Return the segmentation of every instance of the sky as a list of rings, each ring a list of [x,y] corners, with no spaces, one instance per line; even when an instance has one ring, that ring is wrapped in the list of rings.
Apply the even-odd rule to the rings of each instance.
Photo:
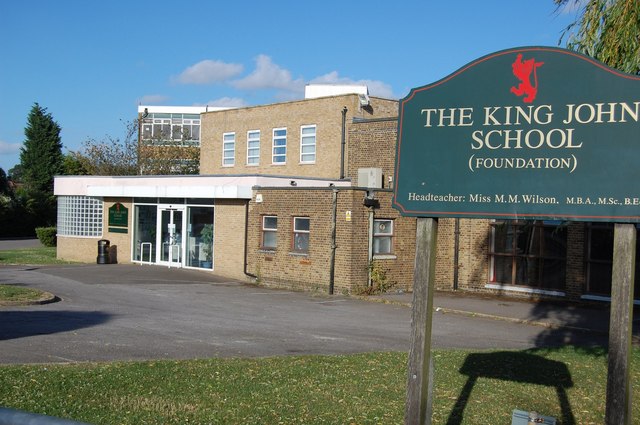
[[[573,7],[558,11],[553,0],[394,0],[334,0],[312,1],[299,0],[173,1],[138,1],[35,0],[1,2],[0,11],[0,167],[6,171],[18,164],[28,114],[36,102],[47,110],[60,126],[64,153],[81,150],[83,141],[125,137],[125,122],[136,119],[138,105],[201,106],[250,106],[304,98],[305,84],[368,84],[370,95],[401,100],[412,89],[442,79],[473,60],[495,51],[522,46],[558,46],[564,29],[578,17]]]

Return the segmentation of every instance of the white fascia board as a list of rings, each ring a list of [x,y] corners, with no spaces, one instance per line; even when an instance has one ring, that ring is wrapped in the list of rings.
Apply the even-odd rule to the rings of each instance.
[[[231,176],[136,176],[130,177],[96,176],[68,176],[56,177],[54,181],[54,195],[59,196],[67,195],[105,197],[176,197],[201,198],[252,199],[252,189],[257,186],[264,187],[289,187],[294,180],[296,187],[326,187],[332,184],[339,187],[349,187],[351,182],[345,181],[266,176]]]
[[[230,107],[199,106],[172,106],[146,105],[138,105],[138,113],[140,114],[144,113],[145,109],[146,109],[148,113],[172,113],[195,114],[201,114],[206,112],[210,112],[230,109],[234,109]]]
[[[131,186],[87,186],[86,196],[109,197],[133,197],[188,198],[248,199],[251,199],[251,186],[238,186],[234,185],[216,186],[175,186],[171,185],[151,186]]]

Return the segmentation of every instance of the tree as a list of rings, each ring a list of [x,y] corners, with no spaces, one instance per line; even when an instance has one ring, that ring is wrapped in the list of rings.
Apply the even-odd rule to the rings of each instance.
[[[63,158],[63,175],[87,175],[89,174],[85,167],[82,156],[75,152],[70,152],[65,154]]]
[[[9,180],[5,172],[1,167],[0,169],[0,195],[9,195],[11,191],[10,188]]]
[[[91,138],[87,139],[83,144],[81,151],[71,153],[80,163],[88,175],[117,175],[122,176],[138,174],[137,142],[136,138],[137,130],[137,124],[134,122],[125,122],[126,133],[123,139],[117,138],[107,135],[105,139],[99,140]]]
[[[84,142],[81,151],[70,153],[80,164],[87,174],[94,175],[139,175],[198,174],[199,166],[199,146],[184,146],[178,141],[154,140],[150,143],[138,144],[139,121],[135,120],[124,123],[126,130],[123,138],[116,138],[109,136],[102,140],[89,139]]]
[[[22,167],[20,164],[16,164],[14,167],[8,170],[8,176],[9,180],[13,182],[15,184],[21,184],[23,180],[23,172]]]
[[[569,6],[578,6],[582,7],[579,18],[564,30],[561,40],[566,40],[567,48],[580,52],[601,61],[609,66],[630,74],[640,74],[640,0],[585,0],[561,0],[553,0],[558,9]]]
[[[27,119],[27,127],[25,127],[25,140],[20,152],[20,163],[22,171],[22,179],[27,190],[48,193],[53,193],[53,179],[55,175],[62,173],[62,164],[63,160],[60,134],[61,128],[46,109],[35,103],[30,112]]]
[[[173,143],[166,142],[161,146],[140,146],[139,151],[139,160],[140,174],[153,175],[172,175],[199,174],[199,160],[200,148],[191,146],[181,146],[179,142]]]

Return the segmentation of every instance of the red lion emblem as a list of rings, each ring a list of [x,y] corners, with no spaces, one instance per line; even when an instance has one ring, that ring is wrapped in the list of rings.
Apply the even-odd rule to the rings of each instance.
[[[520,82],[518,86],[511,87],[511,92],[518,96],[526,95],[523,100],[526,103],[532,103],[537,94],[538,87],[537,74],[536,69],[544,64],[544,62],[535,62],[535,59],[528,59],[523,62],[522,59],[522,54],[518,54],[516,59],[512,65],[513,74]],[[531,75],[533,72],[534,82],[532,86],[531,82]]]

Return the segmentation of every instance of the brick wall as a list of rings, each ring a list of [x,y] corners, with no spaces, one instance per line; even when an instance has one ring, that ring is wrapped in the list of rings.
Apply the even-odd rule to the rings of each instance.
[[[291,288],[320,291],[325,293],[329,291],[332,247],[332,220],[333,190],[329,188],[306,189],[302,188],[278,189],[261,188],[256,191],[262,196],[262,203],[250,202],[249,238],[249,268],[251,273],[255,275],[261,284]],[[342,188],[336,191],[336,235],[334,293],[350,293],[368,284],[368,244],[369,210],[362,205],[365,191]],[[305,256],[292,251],[293,218],[297,216],[310,217],[310,233],[309,252]],[[266,250],[261,247],[262,232],[261,227],[263,215],[278,216],[278,241],[276,250]]]
[[[99,240],[104,239],[109,240],[111,248],[110,253],[112,262],[116,261],[122,264],[131,263],[131,241],[133,229],[133,206],[130,198],[105,198],[103,201],[103,228],[102,237],[89,238],[83,237],[58,236],[57,241],[57,248],[56,253],[58,259],[81,262],[94,263],[97,261],[98,250],[97,246]],[[109,214],[109,208],[119,201],[124,207],[128,208],[128,222],[127,233],[123,233],[109,232],[108,220]]]
[[[389,178],[394,175],[395,163],[395,150],[397,135],[397,119],[383,119],[374,121],[355,122],[349,123],[348,128],[349,143],[348,150],[347,177],[351,179],[352,183],[357,185],[358,169],[363,168],[381,168],[383,173],[383,187],[388,188],[391,186]]]
[[[586,284],[586,265],[585,261],[586,233],[586,224],[573,222],[569,224],[567,231],[567,253],[566,276],[566,290],[567,298],[574,301],[578,301],[584,292]]]
[[[246,210],[246,201],[240,200],[235,200],[217,199],[214,210],[214,245],[213,250],[214,272],[219,275],[236,279],[245,279],[244,270],[244,258],[245,248],[244,244],[245,236]]]
[[[360,117],[396,116],[399,102],[371,97],[371,108],[364,109],[359,106],[357,95],[343,95],[267,105],[212,112],[202,114],[200,174],[271,174],[307,177],[338,178],[340,173],[342,128],[342,110],[347,107],[347,121]],[[302,125],[316,125],[316,161],[312,164],[301,164],[300,159],[300,133]],[[287,139],[286,164],[272,164],[273,128],[287,128]],[[259,166],[247,165],[247,131],[260,130],[260,153]],[[231,166],[222,166],[223,153],[222,142],[224,133],[235,132],[235,164]]]
[[[64,236],[57,236],[57,242],[56,255],[59,260],[71,261],[85,263],[96,263],[98,254],[97,241],[102,238],[83,238]]]
[[[458,288],[476,291],[486,291],[484,287],[487,282],[489,263],[488,259],[490,227],[488,220],[473,220],[463,219],[459,220],[459,232],[456,236],[456,219],[441,218],[438,222],[438,232],[435,279],[436,288],[443,290],[450,290],[454,289],[455,253],[455,241],[458,236]],[[397,138],[397,119],[379,119],[349,123],[349,152],[348,175],[355,185],[359,168],[381,168],[384,176],[383,187],[392,187],[395,168],[395,142]],[[387,269],[391,278],[397,281],[399,287],[411,289],[413,284],[413,267],[415,259],[415,243],[416,219],[401,216],[395,209],[391,208],[392,192],[377,192],[376,196],[380,199],[380,208],[375,211],[376,217],[395,219],[396,234],[396,259],[383,260],[379,262]]]

